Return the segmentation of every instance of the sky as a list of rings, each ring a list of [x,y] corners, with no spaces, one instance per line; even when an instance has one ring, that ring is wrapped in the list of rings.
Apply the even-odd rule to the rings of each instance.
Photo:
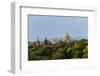
[[[42,16],[36,15],[29,15],[28,18],[29,19],[28,22],[28,37],[29,41],[32,41],[37,40],[38,37],[40,40],[44,40],[45,38],[49,39],[53,40],[52,39],[56,38],[60,38],[62,39],[67,32],[71,37],[72,39],[79,38],[87,38],[88,36],[88,19],[87,17],[71,16],[46,16],[40,15]]]

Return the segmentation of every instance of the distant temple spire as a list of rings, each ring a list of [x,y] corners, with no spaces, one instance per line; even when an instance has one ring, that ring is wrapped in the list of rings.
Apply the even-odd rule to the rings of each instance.
[[[64,36],[64,41],[67,41],[71,39],[71,37],[68,33],[68,31]]]
[[[47,45],[48,43],[48,41],[46,37],[45,36],[44,44]]]

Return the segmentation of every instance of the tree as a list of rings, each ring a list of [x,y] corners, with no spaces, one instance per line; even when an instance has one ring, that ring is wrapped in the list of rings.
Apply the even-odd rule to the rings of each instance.
[[[65,59],[66,58],[64,54],[65,53],[62,53],[58,51],[54,52],[51,54],[51,59]]]
[[[88,58],[88,49],[87,46],[84,50],[83,48],[83,54],[84,52],[83,57],[84,58]]]

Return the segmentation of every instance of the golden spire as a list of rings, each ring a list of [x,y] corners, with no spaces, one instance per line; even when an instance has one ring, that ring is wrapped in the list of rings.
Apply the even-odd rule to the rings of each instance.
[[[64,41],[67,41],[71,39],[71,38],[67,32],[64,36]]]

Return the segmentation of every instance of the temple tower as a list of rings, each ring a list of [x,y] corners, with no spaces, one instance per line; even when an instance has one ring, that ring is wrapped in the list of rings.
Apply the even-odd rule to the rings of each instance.
[[[64,36],[64,41],[67,41],[71,39],[71,37],[67,32]]]

